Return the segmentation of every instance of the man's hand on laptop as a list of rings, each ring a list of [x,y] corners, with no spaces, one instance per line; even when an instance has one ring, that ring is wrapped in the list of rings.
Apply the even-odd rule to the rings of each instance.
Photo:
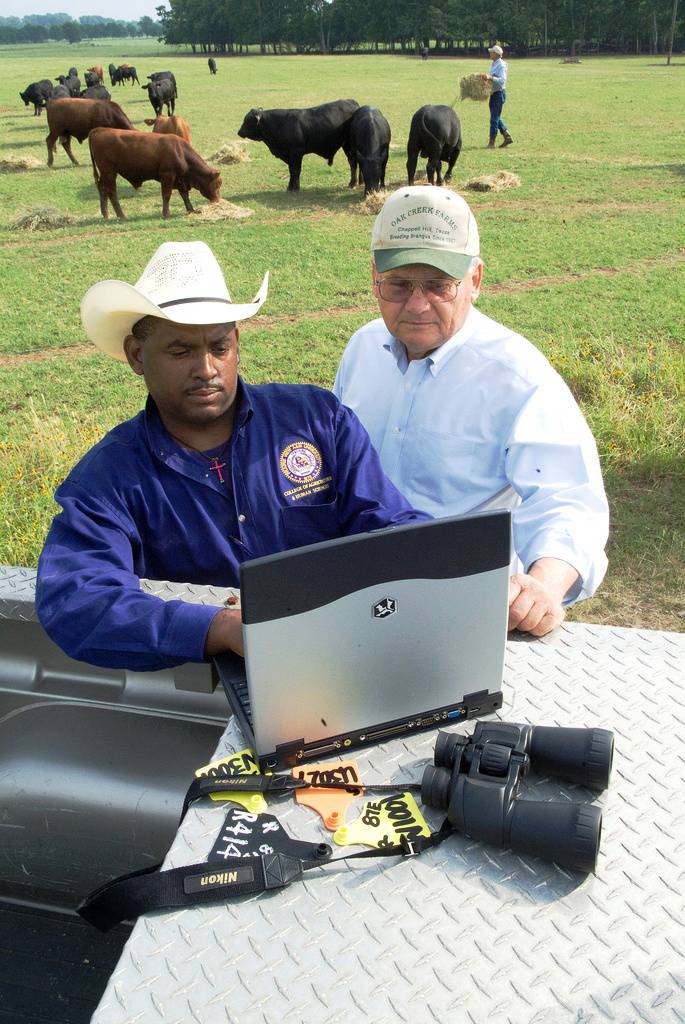
[[[541,558],[531,566],[528,573],[516,574],[510,578],[508,629],[527,632],[536,637],[544,636],[561,623],[565,616],[565,610],[562,605],[563,598],[579,577],[577,571],[567,563],[555,558]]]
[[[230,650],[242,656],[244,655],[242,624],[241,613],[239,609],[224,609],[217,613],[210,624],[205,643],[205,656],[210,657]]]

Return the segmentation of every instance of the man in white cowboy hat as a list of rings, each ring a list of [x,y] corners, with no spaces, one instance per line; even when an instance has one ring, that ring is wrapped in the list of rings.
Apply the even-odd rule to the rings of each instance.
[[[540,352],[524,338],[475,310],[483,275],[478,228],[465,199],[447,189],[433,186],[402,187],[388,197],[374,224],[371,241],[373,290],[382,316],[355,332],[342,358],[333,391],[359,415],[380,455],[384,471],[412,503],[438,517],[492,507],[513,507],[514,562],[510,590],[509,627],[543,636],[563,619],[565,606],[594,592],[605,574],[608,511],[595,442],[570,391]]]
[[[510,145],[514,141],[506,127],[501,116],[503,106],[506,100],[506,90],[508,71],[508,65],[503,59],[503,51],[501,46],[495,45],[489,48],[488,52],[492,61],[488,77],[492,83],[492,91],[489,99],[490,119],[490,129],[488,147],[494,149],[498,131],[503,135],[503,141],[500,148]]]
[[[38,617],[49,635],[71,656],[94,664],[136,670],[158,669],[242,648],[241,614],[234,610],[159,599],[140,590],[139,577],[222,586],[237,586],[239,564],[247,559],[347,534],[429,517],[413,509],[382,472],[377,455],[357,418],[325,389],[302,385],[248,385],[238,376],[239,334],[237,323],[255,315],[267,296],[268,274],[252,304],[233,303],[216,258],[203,242],[161,244],[134,286],[121,281],[102,281],[90,288],[80,304],[84,330],[99,348],[143,376],[149,393],[144,411],[110,431],[76,466],[55,493],[62,510],[53,521],[39,562],[36,601]]]

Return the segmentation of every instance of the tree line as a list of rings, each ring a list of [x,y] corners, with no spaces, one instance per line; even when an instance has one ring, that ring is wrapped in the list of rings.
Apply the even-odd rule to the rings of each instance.
[[[188,44],[194,51],[240,53],[257,46],[262,53],[324,53],[366,51],[416,52],[425,47],[436,54],[482,54],[486,46],[497,40],[516,55],[597,52],[634,53],[660,53],[668,50],[677,0],[372,0],[241,0],[167,0],[168,5],[156,8],[164,40],[171,45]],[[675,19],[675,50],[683,46],[682,3],[681,17]]]
[[[55,40],[65,40],[71,43],[79,42],[84,39],[119,38],[151,36],[160,37],[162,30],[162,25],[146,15],[137,21],[127,21],[110,19],[99,16],[83,16],[77,19],[72,19],[66,14],[59,14],[29,15],[22,17],[0,17],[0,44],[39,43]]]

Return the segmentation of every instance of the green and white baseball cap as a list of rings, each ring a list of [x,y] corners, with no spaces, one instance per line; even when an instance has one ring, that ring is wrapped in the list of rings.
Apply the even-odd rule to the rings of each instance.
[[[444,187],[419,185],[402,187],[389,196],[377,217],[372,231],[371,248],[375,265],[379,273],[413,264],[425,264],[434,267],[455,278],[462,279],[467,273],[472,261],[480,252],[479,235],[475,219],[467,203],[460,195]]]

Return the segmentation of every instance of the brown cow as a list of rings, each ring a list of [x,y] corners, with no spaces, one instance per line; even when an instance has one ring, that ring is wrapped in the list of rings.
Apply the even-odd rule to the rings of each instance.
[[[191,136],[189,126],[185,120],[175,115],[168,116],[160,115],[154,119],[150,118],[143,119],[145,124],[152,127],[153,133],[166,134],[174,134],[188,142],[191,142]]]
[[[111,100],[103,100],[62,98],[48,104],[47,108],[49,131],[46,141],[48,152],[48,166],[52,166],[57,143],[59,139],[72,164],[79,165],[71,150],[71,137],[76,138],[79,143],[83,142],[94,127],[109,127],[135,131],[134,127],[120,106]]]
[[[89,134],[89,143],[95,181],[100,195],[100,205],[103,218],[108,219],[107,200],[111,202],[117,217],[123,220],[124,214],[118,201],[116,179],[119,173],[137,190],[146,180],[157,180],[161,184],[164,218],[169,218],[169,205],[172,191],[175,187],[180,193],[188,213],[194,212],[189,197],[190,188],[195,188],[212,203],[220,199],[221,178],[219,172],[211,167],[194,150],[189,143],[174,135],[137,132],[133,134],[127,131],[109,128],[96,128]]]
[[[104,85],[104,75],[102,66],[96,65],[86,69],[89,71],[97,75],[100,83]]]

